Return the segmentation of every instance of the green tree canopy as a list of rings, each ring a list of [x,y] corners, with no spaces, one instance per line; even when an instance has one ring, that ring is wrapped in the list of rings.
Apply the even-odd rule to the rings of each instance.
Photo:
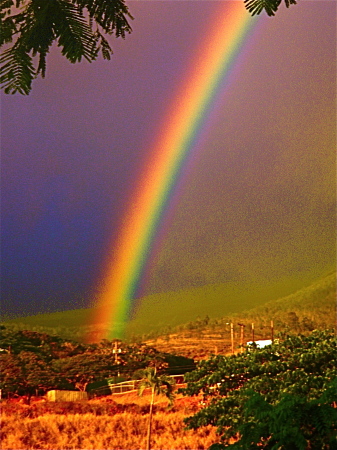
[[[85,59],[90,62],[94,61],[101,52],[104,59],[109,59],[113,51],[107,38],[110,34],[123,38],[132,31],[129,20],[133,19],[124,0],[0,0],[1,35],[0,46],[5,46],[5,50],[0,59],[0,82],[5,93],[12,93],[29,94],[33,80],[40,74],[43,78],[46,73],[46,57],[50,50],[51,46],[55,43],[61,48],[61,52],[72,64]],[[270,16],[274,15],[283,1],[288,8],[292,4],[296,4],[296,0],[243,0],[247,9],[252,15],[259,14],[264,11]]]
[[[137,344],[129,345],[120,341],[112,341],[104,340],[97,344],[82,344],[59,337],[27,330],[13,330],[1,325],[0,334],[0,362],[2,371],[0,375],[0,387],[4,394],[31,395],[36,392],[43,392],[49,389],[74,389],[85,390],[87,384],[119,375],[129,379],[140,369],[139,378],[143,377],[143,370],[150,366],[155,366],[157,371],[164,371],[170,373],[181,373],[194,367],[193,360],[175,355],[160,352],[154,348],[143,344]]]
[[[4,351],[11,354],[18,354],[23,351],[39,354],[42,359],[49,361],[54,358],[58,358],[77,355],[85,352],[86,348],[84,345],[77,342],[66,340],[58,336],[52,336],[45,333],[40,333],[28,330],[19,330],[17,331],[9,329],[3,326],[0,332],[0,348]]]
[[[17,355],[6,353],[2,353],[0,356],[0,364],[1,368],[0,375],[0,387],[5,394],[10,393],[15,393],[18,395],[27,395],[29,398],[40,391],[46,392],[47,390],[55,387],[55,378],[54,373],[49,365],[36,353],[27,351],[22,351]]]
[[[118,367],[114,364],[114,360],[107,355],[103,355],[87,352],[86,353],[70,357],[52,360],[52,365],[53,371],[58,375],[58,385],[64,386],[69,385],[81,391],[85,391],[87,385],[95,381],[99,381],[112,376],[117,375]]]
[[[186,375],[187,387],[182,391],[187,395],[203,394],[205,406],[193,416],[186,419],[187,426],[193,429],[210,424],[217,427],[222,443],[218,448],[259,449],[290,449],[305,450],[309,448],[334,448],[330,442],[335,442],[337,426],[336,409],[333,403],[336,386],[336,344],[334,335],[328,332],[316,331],[308,336],[288,336],[282,343],[269,346],[262,349],[253,349],[237,355],[213,357],[209,360],[200,362],[198,369]],[[231,439],[239,437],[237,444],[230,444]],[[314,447],[310,447],[311,443],[316,443]]]

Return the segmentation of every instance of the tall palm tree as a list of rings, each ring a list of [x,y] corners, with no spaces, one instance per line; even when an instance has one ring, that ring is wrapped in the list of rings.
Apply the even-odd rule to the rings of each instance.
[[[149,367],[141,371],[142,378],[139,383],[138,394],[141,396],[146,388],[151,388],[151,396],[149,416],[147,434],[147,450],[150,450],[151,444],[152,420],[153,412],[153,408],[155,395],[164,394],[169,400],[169,404],[172,405],[174,398],[173,387],[174,389],[175,381],[167,375],[158,375],[157,372],[156,367]]]
[[[6,93],[15,93],[28,94],[31,89],[31,83],[40,73],[43,78],[46,72],[46,56],[55,41],[60,48],[63,55],[72,63],[79,62],[83,58],[90,62],[96,59],[100,51],[104,59],[109,59],[112,52],[110,45],[104,34],[124,38],[126,34],[132,31],[127,19],[132,19],[124,0],[0,0],[0,8],[1,30],[0,46],[5,45],[6,49],[0,59],[1,72],[0,81]]]

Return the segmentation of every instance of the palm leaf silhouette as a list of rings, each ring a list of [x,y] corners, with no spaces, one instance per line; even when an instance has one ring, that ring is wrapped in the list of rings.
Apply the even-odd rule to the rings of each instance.
[[[245,6],[248,11],[252,14],[252,16],[260,14],[263,10],[267,13],[268,16],[274,16],[282,0],[244,0]],[[288,7],[292,4],[296,4],[296,0],[285,0],[285,4],[287,8]]]
[[[32,82],[39,74],[44,77],[46,73],[46,57],[54,41],[61,49],[61,53],[72,63],[80,62],[83,58],[90,62],[95,60],[100,52],[104,59],[109,59],[112,52],[110,45],[104,34],[125,38],[126,33],[131,33],[131,28],[128,22],[128,18],[132,19],[123,0],[15,0],[0,0],[0,15],[2,23],[2,31],[0,45],[14,43],[5,50],[0,59],[0,81],[5,93],[14,93],[29,94]],[[16,7],[16,12],[12,13],[12,7]]]

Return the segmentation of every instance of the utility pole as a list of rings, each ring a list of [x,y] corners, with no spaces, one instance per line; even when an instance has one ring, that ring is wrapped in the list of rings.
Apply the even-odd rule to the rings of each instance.
[[[118,347],[118,343],[119,342],[115,341],[113,352],[113,353],[115,356],[115,364],[119,364],[119,361],[118,354],[121,353],[121,349],[119,348]]]
[[[118,341],[115,341],[114,350],[113,348],[113,353],[115,356],[115,364],[118,365],[120,364],[119,358],[119,354],[123,351],[122,350],[121,348],[118,348]],[[120,372],[118,369],[118,377],[120,376]]]
[[[244,342],[244,329],[245,325],[240,323],[237,324],[241,327],[241,352],[243,352]]]
[[[272,319],[271,321],[271,340],[273,344],[274,342],[274,324]]]
[[[254,327],[254,323],[251,324],[252,334],[252,341],[253,345],[255,343],[255,339],[254,330],[255,332]]]
[[[233,355],[234,353],[234,332],[233,325],[232,321],[230,325],[231,333],[231,351]]]

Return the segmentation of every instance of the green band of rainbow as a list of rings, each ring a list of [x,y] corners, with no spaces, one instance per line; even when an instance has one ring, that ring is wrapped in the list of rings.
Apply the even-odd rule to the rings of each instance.
[[[111,250],[111,257],[107,267],[104,290],[98,305],[95,323],[104,323],[110,330],[108,335],[102,335],[101,338],[123,338],[124,325],[132,306],[133,297],[156,232],[157,226],[180,170],[188,153],[192,151],[195,136],[202,126],[205,115],[212,105],[220,86],[230,69],[248,33],[256,22],[245,9],[241,1],[220,2],[209,28],[209,35],[193,59],[182,84],[167,113],[166,119],[150,152],[150,156],[147,166],[138,183],[134,197],[127,209],[118,241]]]

